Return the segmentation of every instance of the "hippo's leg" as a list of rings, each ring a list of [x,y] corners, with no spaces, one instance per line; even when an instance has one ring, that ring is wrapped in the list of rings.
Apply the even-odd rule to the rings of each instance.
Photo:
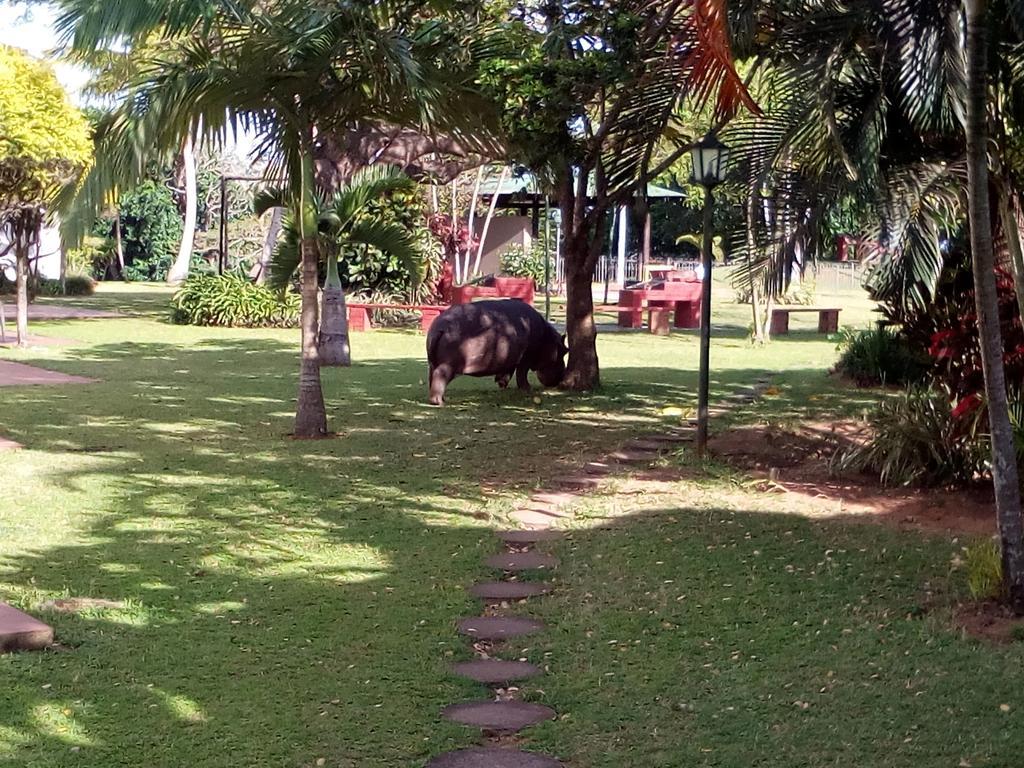
[[[515,372],[516,373],[517,387],[523,391],[530,391],[531,387],[528,380],[529,366],[525,363],[520,363]]]
[[[508,386],[512,376],[512,372],[504,372],[495,376],[495,380],[498,385],[502,389],[506,389]]]
[[[441,364],[431,369],[430,373],[429,388],[429,401],[432,405],[439,406],[444,405],[444,396],[448,383],[454,378],[454,374],[450,365],[446,364]]]

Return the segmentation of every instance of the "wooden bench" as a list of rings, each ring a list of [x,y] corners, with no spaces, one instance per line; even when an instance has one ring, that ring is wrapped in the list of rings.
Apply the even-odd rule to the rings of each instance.
[[[827,334],[837,333],[840,308],[830,308],[795,306],[786,306],[772,309],[770,332],[772,336],[789,334],[789,314],[799,312],[811,312],[818,313],[818,333]]]
[[[346,304],[347,317],[350,331],[365,331],[372,327],[370,322],[369,311],[374,309],[391,310],[406,310],[419,312],[421,316],[420,328],[423,333],[427,333],[433,323],[442,312],[446,310],[448,306],[436,305],[395,304],[352,302]]]

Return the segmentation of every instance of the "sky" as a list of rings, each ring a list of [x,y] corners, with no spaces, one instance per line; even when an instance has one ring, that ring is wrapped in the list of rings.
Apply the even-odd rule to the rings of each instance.
[[[50,54],[59,44],[53,28],[54,20],[53,12],[47,7],[39,5],[28,6],[8,0],[0,0],[0,43],[25,50],[32,55],[44,59],[50,59]],[[51,60],[60,81],[75,102],[80,102],[80,92],[89,77],[81,68]]]

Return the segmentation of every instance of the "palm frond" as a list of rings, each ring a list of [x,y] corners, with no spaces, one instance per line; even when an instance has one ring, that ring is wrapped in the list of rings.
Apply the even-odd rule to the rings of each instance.
[[[397,167],[389,165],[371,165],[356,172],[352,177],[336,194],[330,204],[330,208],[338,217],[344,229],[352,226],[356,218],[365,208],[369,202],[397,192],[414,189],[416,184]]]

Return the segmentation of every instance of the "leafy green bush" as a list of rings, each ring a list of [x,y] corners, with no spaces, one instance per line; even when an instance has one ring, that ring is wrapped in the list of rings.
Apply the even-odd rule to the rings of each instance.
[[[869,419],[873,434],[871,441],[835,455],[831,467],[837,471],[866,471],[876,474],[884,485],[965,485],[985,470],[985,444],[977,435],[963,429],[963,424],[954,417],[949,397],[946,393],[924,388],[912,388],[900,395],[883,400]]]
[[[175,294],[172,300],[173,308],[173,319],[174,323],[208,326],[251,327],[292,327],[298,324],[301,297],[292,293],[282,294],[251,282],[247,277],[237,274],[224,275],[196,275],[189,278]]]
[[[991,539],[966,548],[965,558],[969,589],[973,597],[978,600],[987,600],[998,599],[1003,596],[1003,587],[1001,553],[998,543]]]
[[[506,276],[532,278],[537,288],[545,285],[545,259],[543,249],[534,247],[527,251],[521,246],[512,246],[501,255],[500,262],[501,273]]]
[[[836,367],[839,372],[855,381],[859,386],[894,385],[914,384],[923,381],[930,371],[931,363],[926,351],[915,349],[904,336],[890,328],[878,326],[872,329],[858,331],[844,330],[838,348],[841,355]]]
[[[122,196],[119,205],[122,246],[125,264],[125,277],[129,280],[164,280],[179,247],[183,228],[182,220],[170,189],[165,184],[152,180],[147,180]],[[104,263],[97,263],[96,270],[100,275],[107,271],[107,265],[114,260],[114,219],[107,217],[98,222],[93,234],[106,241],[100,248],[92,248]]]

